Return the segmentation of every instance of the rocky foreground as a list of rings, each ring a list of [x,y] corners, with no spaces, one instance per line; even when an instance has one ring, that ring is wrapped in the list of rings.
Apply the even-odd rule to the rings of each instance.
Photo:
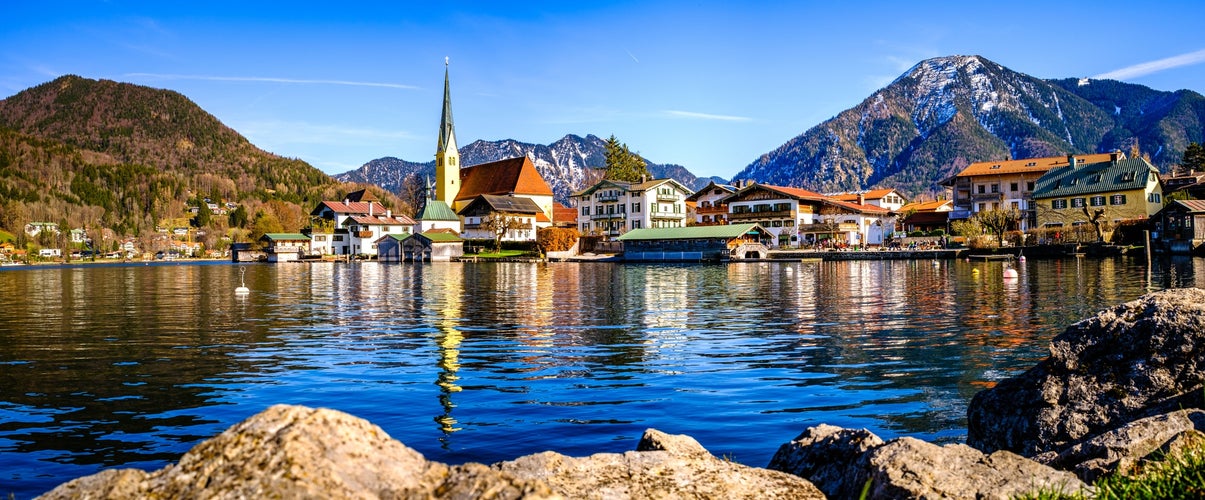
[[[693,439],[648,429],[634,451],[574,458],[548,451],[490,465],[472,463],[455,466],[429,461],[369,422],[334,410],[277,405],[194,447],[176,464],[154,472],[117,468],[62,484],[41,498],[802,498],[857,498],[865,491],[868,498],[1005,498],[1036,491],[1090,492],[1087,482],[1109,473],[1125,473],[1137,464],[1183,445],[1199,446],[1205,438],[1205,289],[1157,291],[1073,325],[1051,342],[1051,356],[1025,373],[978,394],[968,409],[968,443],[940,446],[907,437],[885,442],[870,432],[823,425],[810,428],[780,448],[766,468],[750,467],[716,458]]]

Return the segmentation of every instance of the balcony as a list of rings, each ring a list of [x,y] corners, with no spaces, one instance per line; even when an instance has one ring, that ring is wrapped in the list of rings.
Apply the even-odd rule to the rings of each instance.
[[[984,193],[982,194],[971,194],[971,202],[998,202],[1003,200],[1003,193]]]
[[[372,238],[375,232],[368,230],[364,230],[362,231],[357,231],[353,233],[357,238],[365,239]]]
[[[768,211],[733,213],[728,214],[728,219],[732,221],[756,219],[794,219],[797,215],[796,211],[789,210],[783,211]]]
[[[679,212],[654,212],[649,215],[652,215],[654,219],[686,219],[686,214]]]
[[[727,206],[697,206],[696,209],[696,213],[702,215],[723,214],[727,214]]]
[[[680,201],[680,197],[676,194],[662,194],[660,193],[655,196],[658,201],[671,202],[675,202]]]
[[[619,199],[619,195],[596,195],[594,199],[598,202],[617,202]]]
[[[588,216],[592,220],[622,219],[627,217],[627,213],[613,213],[611,214],[599,214]]]

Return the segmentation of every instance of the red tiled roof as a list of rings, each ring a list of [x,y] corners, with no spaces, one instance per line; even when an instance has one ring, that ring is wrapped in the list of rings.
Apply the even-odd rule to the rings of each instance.
[[[339,201],[322,201],[311,213],[311,215],[316,215],[321,212],[324,206],[329,208],[336,214],[366,214],[370,213],[370,205],[372,213],[385,213],[387,209],[378,202],[350,202],[346,203]]]
[[[455,201],[475,199],[478,195],[539,195],[552,196],[553,192],[528,158],[524,156],[467,167],[460,170],[461,186]]]
[[[409,217],[404,215],[397,215],[392,217],[378,216],[368,216],[352,216],[348,219],[360,224],[365,225],[412,225],[416,222]]]
[[[543,222],[550,223],[552,222],[542,211],[536,213],[535,218],[536,222]]]
[[[559,203],[554,203],[553,208],[553,216],[552,218],[554,223],[569,223],[576,224],[578,215],[577,210]]]
[[[905,212],[909,210],[914,210],[917,212],[933,212],[944,205],[951,204],[953,203],[949,200],[933,200],[935,201],[916,202],[907,204],[900,209],[901,212]]]

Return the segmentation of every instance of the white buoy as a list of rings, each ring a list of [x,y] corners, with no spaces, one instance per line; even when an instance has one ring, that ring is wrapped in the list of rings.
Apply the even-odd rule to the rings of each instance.
[[[1007,280],[1016,279],[1018,278],[1018,273],[1015,269],[1009,268],[1004,270],[1003,278]]]
[[[236,295],[244,295],[249,293],[249,288],[245,286],[244,276],[245,274],[245,268],[240,268],[240,286],[236,287],[235,291],[234,291]]]

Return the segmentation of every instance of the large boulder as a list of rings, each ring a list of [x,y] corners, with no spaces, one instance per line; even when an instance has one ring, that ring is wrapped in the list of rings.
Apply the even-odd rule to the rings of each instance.
[[[1009,450],[1030,457],[1051,452],[1057,454],[1078,442],[1136,420],[1181,409],[1202,407],[1202,391],[1205,378],[1205,289],[1180,289],[1156,292],[1106,310],[1069,327],[1052,341],[1048,358],[1026,372],[975,395],[968,408],[968,444],[986,452]]]
[[[963,444],[938,445],[906,437],[893,440],[866,453],[860,465],[870,471],[870,486],[868,498],[881,499],[912,498],[935,499],[1008,499],[1041,491],[1057,491],[1071,495],[1089,492],[1090,488],[1071,473],[1060,471],[1007,451],[999,451],[988,455]]]
[[[880,438],[866,430],[852,430],[824,425],[809,429],[791,442],[781,446],[768,467],[799,475],[813,483],[831,498],[859,498],[865,488],[869,499],[928,498],[1003,499],[1040,491],[1061,491],[1069,494],[1087,491],[1087,486],[1072,474],[1054,469],[1010,452],[1002,451],[988,455],[962,444],[939,446],[912,438],[900,438],[884,443]]]
[[[597,499],[650,498],[740,498],[825,499],[824,494],[809,482],[799,477],[782,472],[750,467],[716,458],[689,436],[673,436],[650,429],[644,435],[636,451],[623,453],[601,453],[581,458],[574,458],[551,452],[528,455],[512,461],[495,464],[495,468],[519,479],[546,482],[557,493],[567,498]]]
[[[1084,481],[1092,482],[1106,473],[1115,472],[1127,473],[1143,461],[1164,456],[1169,452],[1177,440],[1199,439],[1205,429],[1205,410],[1191,409],[1141,419],[1076,444],[1058,454],[1051,452],[1035,457],[1039,461],[1060,469],[1073,471]]]
[[[41,497],[49,499],[234,498],[602,498],[759,498],[766,497],[820,499],[824,495],[806,480],[784,473],[748,467],[715,458],[692,438],[665,434],[649,429],[637,448],[643,451],[573,458],[546,452],[491,466],[474,463],[452,466],[426,460],[421,454],[390,438],[382,429],[364,420],[333,410],[280,405],[270,408],[193,447],[177,464],[151,473],[131,469],[109,470],[63,484]]]
[[[865,429],[848,429],[825,424],[821,424],[807,429],[793,440],[780,446],[768,465],[768,469],[786,472],[806,479],[818,487],[830,498],[857,498],[868,478],[868,472],[857,464],[866,452],[885,443],[881,438]]]

